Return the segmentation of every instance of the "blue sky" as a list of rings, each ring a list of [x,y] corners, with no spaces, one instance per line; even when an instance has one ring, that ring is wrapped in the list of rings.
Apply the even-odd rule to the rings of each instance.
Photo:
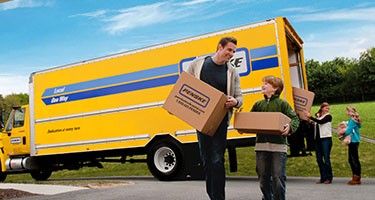
[[[0,4],[0,94],[4,95],[22,92],[28,93],[28,77],[32,72],[58,66],[161,43],[261,21],[279,16],[287,17],[304,41],[305,58],[323,61],[330,60],[336,57],[359,58],[359,53],[375,46],[375,1],[335,0],[302,0],[296,1],[288,0],[188,0],[184,1],[170,0],[157,1],[147,0],[18,0],[13,0]]]

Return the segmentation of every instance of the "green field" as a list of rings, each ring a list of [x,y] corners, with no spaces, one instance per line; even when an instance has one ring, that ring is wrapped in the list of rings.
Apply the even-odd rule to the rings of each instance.
[[[104,169],[90,168],[82,168],[81,170],[71,171],[66,170],[53,173],[51,179],[61,179],[81,177],[112,176],[150,176],[150,174],[145,163],[122,164],[114,163],[104,163]],[[287,167],[287,176],[300,176],[319,177],[319,173],[314,154],[313,152],[313,156],[288,158]],[[338,139],[334,133],[333,142],[333,147],[331,155],[331,160],[335,177],[351,177],[351,171],[347,159],[347,147],[340,144]],[[226,164],[227,174],[231,176],[255,176],[255,155],[253,146],[245,148],[237,148],[238,166],[238,172],[234,173],[229,173],[229,165],[227,161]],[[363,121],[361,130],[361,134],[371,138],[375,138],[375,102],[366,102],[364,103],[353,103],[360,113]],[[359,148],[360,154],[360,159],[362,166],[362,177],[375,177],[375,144],[372,144],[362,141]],[[335,105],[331,105],[331,113],[333,116],[333,125],[336,126],[340,121],[347,120],[348,118],[345,113],[345,108],[347,104],[339,104]],[[29,174],[21,174],[19,175],[9,175],[5,182],[34,182]],[[318,106],[314,106],[312,112],[313,114],[318,110]],[[48,181],[46,182],[54,183],[54,181]]]
[[[313,152],[313,156],[299,157],[288,158],[287,165],[287,176],[312,176],[316,177],[320,176],[318,167],[315,159],[315,155]],[[348,177],[352,175],[347,159],[347,147],[342,145],[335,134],[333,134],[333,146],[331,154],[331,161],[334,173],[334,176],[341,177]],[[357,108],[363,121],[361,130],[361,134],[371,138],[375,138],[375,102],[367,102],[363,103],[356,103],[350,104]],[[362,141],[359,148],[360,154],[360,159],[362,167],[362,177],[375,177],[375,144],[373,144]],[[255,156],[254,149],[249,147],[249,148],[238,149],[237,153],[239,162],[238,171],[237,173],[227,173],[230,175],[236,175],[255,176]],[[348,104],[338,104],[330,106],[331,110],[330,111],[333,117],[333,126],[335,127],[340,122],[348,119],[345,109]],[[314,106],[311,113],[315,113],[319,108],[319,106]]]

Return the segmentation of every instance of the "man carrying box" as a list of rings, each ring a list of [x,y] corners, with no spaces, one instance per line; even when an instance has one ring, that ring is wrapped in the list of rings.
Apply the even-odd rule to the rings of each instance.
[[[267,76],[263,78],[262,94],[263,92],[265,99],[259,101],[255,103],[251,110],[253,112],[281,112],[290,118],[291,120],[290,124],[287,124],[281,134],[277,135],[273,134],[262,134],[258,133],[256,139],[255,152],[256,150],[256,169],[260,183],[260,188],[263,194],[263,200],[270,200],[274,199],[281,200],[285,200],[286,184],[286,174],[285,172],[287,156],[287,142],[286,137],[297,130],[299,123],[298,117],[287,102],[279,98],[279,96],[283,89],[283,83],[280,78],[273,76]]]
[[[232,37],[224,37],[219,41],[216,53],[212,56],[202,57],[198,58],[192,62],[187,71],[190,74],[219,90],[228,96],[228,99],[224,106],[229,109],[228,113],[221,122],[217,130],[212,137],[198,131],[197,134],[201,157],[203,164],[205,173],[206,185],[206,190],[211,200],[218,200],[225,199],[225,178],[224,155],[226,145],[227,129],[232,113],[233,107],[239,108],[242,104],[242,93],[241,93],[239,76],[234,67],[229,61],[233,56],[236,50],[237,40]]]

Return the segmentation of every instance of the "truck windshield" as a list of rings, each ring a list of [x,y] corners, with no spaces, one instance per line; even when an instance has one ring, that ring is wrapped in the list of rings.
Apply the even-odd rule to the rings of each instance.
[[[11,113],[10,113],[7,121],[5,130],[7,131],[11,131],[13,126],[13,122],[14,112],[15,112],[13,109]]]
[[[24,125],[24,119],[25,115],[24,114],[25,112],[24,111],[26,110],[22,109],[18,109],[16,110],[15,111],[13,125],[14,128],[21,127]]]
[[[12,111],[9,116],[6,126],[6,131],[11,131],[13,127],[14,128],[21,127],[24,125],[25,109],[23,109],[19,108],[19,109],[12,110]]]

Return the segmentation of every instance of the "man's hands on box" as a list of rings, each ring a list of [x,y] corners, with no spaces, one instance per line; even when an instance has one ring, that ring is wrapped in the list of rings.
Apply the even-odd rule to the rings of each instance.
[[[225,104],[226,109],[227,108],[231,108],[236,106],[238,102],[234,97],[230,96],[228,96],[228,98]]]

